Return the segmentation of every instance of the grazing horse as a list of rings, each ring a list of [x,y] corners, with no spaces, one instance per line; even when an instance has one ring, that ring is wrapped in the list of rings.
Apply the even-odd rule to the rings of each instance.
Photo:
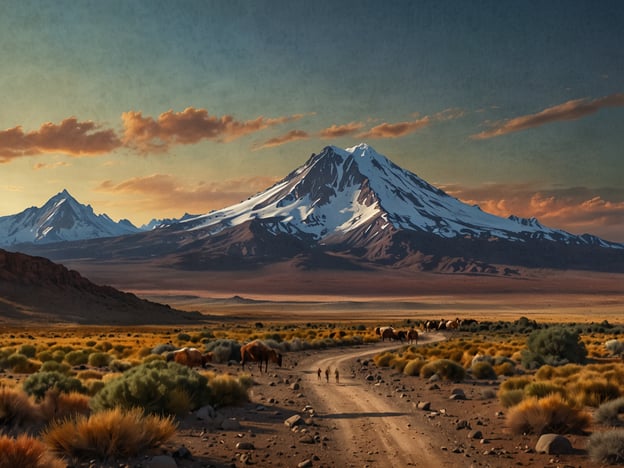
[[[203,354],[198,349],[185,347],[178,350],[174,351],[167,356],[167,361],[174,361],[179,364],[185,365],[189,367],[205,367],[205,364],[212,361],[212,353],[207,353]]]
[[[410,344],[413,342],[416,343],[418,342],[419,335],[417,330],[413,328],[412,328],[408,331],[407,335],[407,339]]]
[[[384,328],[381,335],[382,337],[382,341],[385,341],[385,339],[393,340],[397,340],[402,342],[405,338],[405,332],[403,331],[396,332],[392,327],[384,327]]]
[[[268,362],[270,361],[276,363],[281,367],[282,363],[282,355],[259,340],[255,340],[242,346],[240,350],[241,358],[241,366],[244,366],[245,362],[258,362],[261,373],[262,371],[262,364],[265,363],[265,372],[268,372]]]

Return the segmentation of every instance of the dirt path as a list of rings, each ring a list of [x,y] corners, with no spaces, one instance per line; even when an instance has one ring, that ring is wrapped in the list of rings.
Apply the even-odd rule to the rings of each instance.
[[[359,349],[336,349],[322,355],[313,355],[299,363],[299,367],[309,369],[303,377],[308,391],[308,395],[320,417],[334,423],[335,431],[333,437],[337,440],[340,453],[336,456],[344,461],[344,466],[418,466],[422,467],[449,466],[444,458],[439,456],[439,444],[427,433],[432,429],[422,418],[418,418],[403,405],[397,405],[396,399],[380,393],[374,383],[367,382],[355,372],[356,359],[366,359],[385,350],[397,348],[397,344],[386,343]],[[440,335],[428,335],[427,342],[439,341],[445,338]],[[340,383],[336,383],[334,372],[338,367]],[[322,369],[321,382],[318,381],[317,372],[318,368]],[[325,371],[330,368],[329,383],[326,382]]]

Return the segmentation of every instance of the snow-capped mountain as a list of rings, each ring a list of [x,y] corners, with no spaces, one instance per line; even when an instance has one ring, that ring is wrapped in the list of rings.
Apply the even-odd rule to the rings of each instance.
[[[167,227],[172,225],[198,216],[192,214],[186,213],[180,218],[167,218],[157,219],[155,218],[145,224],[141,225],[139,229],[142,231],[149,231],[162,228]]]
[[[51,198],[41,207],[31,207],[18,214],[0,217],[0,246],[6,247],[18,244],[29,243],[34,243],[38,244],[108,237],[137,233],[139,230],[129,220],[114,221],[105,214],[96,215],[90,205],[80,204],[66,189]]]
[[[414,174],[401,168],[366,144],[361,144],[345,150],[327,146],[319,155],[314,155],[302,166],[270,188],[236,205],[204,215],[180,221],[177,228],[189,231],[200,231],[205,235],[214,235],[222,230],[254,220],[270,221],[269,229],[273,232],[300,235],[320,241],[347,237],[358,231],[362,237],[371,240],[387,231],[408,231],[428,233],[446,239],[458,238],[501,239],[522,242],[532,239],[537,239],[583,245],[623,248],[620,244],[611,243],[592,236],[577,236],[561,230],[545,227],[534,218],[526,219],[513,216],[502,218],[482,211],[479,207],[468,205],[429,184]]]
[[[624,245],[607,241],[588,234],[577,235],[544,226],[534,218],[498,217],[459,201],[410,172],[399,167],[367,145],[361,144],[346,150],[330,146],[311,156],[307,162],[271,187],[235,205],[198,216],[186,216],[177,221],[158,223],[159,227],[135,235],[85,241],[68,245],[31,246],[26,252],[59,260],[74,258],[96,258],[157,262],[161,265],[184,269],[253,269],[280,262],[291,262],[298,268],[366,269],[388,267],[450,272],[513,274],[519,266],[534,268],[581,269],[624,272]]]

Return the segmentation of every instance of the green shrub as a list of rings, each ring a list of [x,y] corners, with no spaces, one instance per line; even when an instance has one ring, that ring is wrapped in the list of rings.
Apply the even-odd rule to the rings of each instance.
[[[421,369],[427,362],[423,359],[417,359],[419,358],[408,361],[403,370],[403,374],[411,376],[416,376],[420,375]]]
[[[527,368],[534,369],[546,364],[554,366],[558,366],[570,363],[584,363],[587,355],[587,350],[584,344],[580,339],[578,331],[559,326],[533,331],[527,341],[527,348],[521,354],[522,364]]]
[[[620,426],[624,425],[624,421],[619,416],[624,413],[624,397],[620,397],[620,398],[602,403],[595,412],[594,417],[596,421],[602,424],[610,426]]]
[[[89,353],[83,350],[74,350],[76,351],[71,351],[64,355],[64,360],[72,366],[77,366],[87,364],[89,357]]]
[[[29,358],[34,358],[36,354],[36,347],[32,345],[28,344],[24,344],[19,348],[18,352],[28,357]]]
[[[230,361],[240,362],[241,360],[240,350],[241,346],[237,341],[226,339],[220,339],[206,343],[206,352],[212,352],[212,358],[214,363],[226,363]]]
[[[184,392],[188,398],[190,409],[195,409],[210,402],[210,391],[207,378],[188,367],[172,362],[167,362],[160,360],[156,360],[131,368],[119,377],[106,382],[104,386],[92,399],[91,403],[94,410],[110,409],[118,406],[125,408],[141,407],[149,413],[168,414],[180,414],[180,401]]]
[[[41,372],[48,372],[55,371],[64,374],[68,374],[71,369],[69,365],[64,363],[60,363],[54,360],[48,360],[50,361],[43,362],[39,370]]]
[[[591,460],[599,463],[614,464],[620,464],[624,463],[624,429],[617,429],[604,432],[595,432],[590,436],[588,444],[588,452]]]
[[[448,359],[439,359],[425,364],[421,369],[421,377],[428,378],[437,373],[443,379],[454,381],[459,381],[464,379],[465,375],[465,369],[457,363]]]
[[[109,366],[111,371],[115,372],[122,373],[126,371],[132,367],[132,364],[129,362],[115,359],[110,362]]]
[[[16,373],[31,373],[36,372],[39,367],[39,365],[28,359],[28,357],[23,354],[19,353],[15,353],[8,356],[7,361],[8,366]]]
[[[112,356],[104,352],[96,352],[90,354],[88,358],[88,365],[95,367],[104,367],[108,365],[112,359]]]
[[[477,379],[488,379],[492,380],[497,378],[496,372],[490,363],[485,361],[480,361],[474,363],[471,367],[473,377]]]
[[[62,392],[68,393],[73,392],[77,392],[84,393],[86,390],[79,379],[71,377],[57,371],[51,371],[47,372],[40,372],[30,375],[24,382],[23,387],[25,392],[39,399],[43,398],[46,392],[51,388],[55,388]]]

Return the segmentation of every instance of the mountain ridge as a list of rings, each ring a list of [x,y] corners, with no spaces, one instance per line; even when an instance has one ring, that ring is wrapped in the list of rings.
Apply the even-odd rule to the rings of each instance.
[[[425,271],[491,274],[514,274],[515,267],[595,270],[624,272],[624,244],[607,241],[588,234],[577,235],[544,226],[535,218],[499,217],[464,203],[398,166],[366,144],[344,149],[328,146],[269,188],[237,204],[197,216],[187,216],[147,232],[113,238],[32,246],[22,245],[19,249],[56,259],[75,258],[92,258],[96,260],[158,261],[161,265],[188,270],[257,269],[270,263],[293,261],[301,268],[368,269],[376,266],[419,269]]]

